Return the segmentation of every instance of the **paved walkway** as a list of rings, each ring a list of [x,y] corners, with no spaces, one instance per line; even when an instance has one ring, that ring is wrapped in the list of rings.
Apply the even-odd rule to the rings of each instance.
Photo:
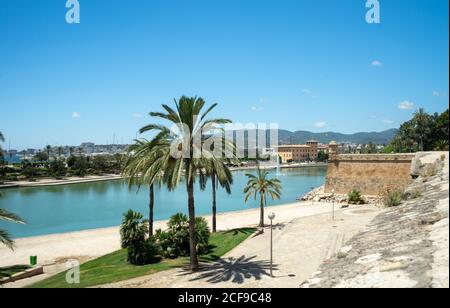
[[[289,223],[279,223],[274,229],[274,278],[270,278],[270,254],[269,250],[270,230],[266,229],[264,234],[250,238],[228,254],[219,262],[203,266],[200,272],[192,274],[182,269],[176,269],[119,283],[106,285],[102,287],[126,288],[130,287],[139,288],[194,288],[211,287],[240,288],[299,287],[301,283],[313,274],[322,262],[340,250],[347,240],[366,226],[380,211],[370,206],[362,206],[338,211],[336,215],[336,220],[332,221],[330,213],[292,219]]]

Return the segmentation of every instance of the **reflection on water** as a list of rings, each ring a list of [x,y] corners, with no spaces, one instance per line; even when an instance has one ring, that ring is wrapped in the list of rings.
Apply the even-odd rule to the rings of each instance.
[[[120,224],[122,214],[130,208],[143,213],[148,213],[148,189],[143,186],[138,193],[136,187],[129,190],[127,183],[123,180],[110,181],[47,187],[25,188],[14,188],[2,190],[3,196],[0,200],[0,207],[18,214],[28,222],[26,226],[0,222],[0,228],[5,228],[15,237],[22,237],[114,226]],[[272,176],[277,176],[282,183],[283,189],[282,199],[274,201],[269,200],[268,205],[276,205],[293,202],[313,188],[323,185],[325,179],[326,167],[309,167],[307,168],[283,169],[278,176],[275,170],[270,171]],[[187,213],[187,197],[184,185],[180,185],[174,192],[169,192],[164,186],[155,191],[155,220],[167,219],[172,215],[178,212]],[[247,181],[245,174],[253,171],[238,171],[234,173],[234,183],[232,189],[232,194],[228,195],[223,191],[218,191],[218,211],[223,212],[240,210],[259,207],[256,201],[244,205],[243,198],[243,189]],[[196,215],[206,215],[210,213],[211,203],[211,189],[209,184],[203,193],[196,186]]]

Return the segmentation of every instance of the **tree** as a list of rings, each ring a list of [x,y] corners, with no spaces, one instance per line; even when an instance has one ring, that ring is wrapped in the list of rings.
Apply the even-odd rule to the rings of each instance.
[[[3,150],[1,146],[1,143],[5,141],[4,135],[3,135],[1,131],[0,132],[0,161],[3,161],[4,153],[3,155]]]
[[[1,145],[1,143],[5,141],[4,137],[1,131],[0,133],[0,184],[3,184],[3,179],[5,175],[6,172],[5,171],[4,166],[3,166],[5,162],[4,158],[4,154]]]
[[[373,142],[369,142],[366,147],[366,149],[365,149],[367,154],[375,154],[377,153],[377,149],[375,145],[374,146]]]
[[[58,159],[51,162],[50,161],[49,170],[50,174],[57,179],[62,177],[66,175],[67,169],[65,164],[62,160]]]
[[[30,181],[34,179],[36,173],[36,169],[33,163],[27,160],[23,160],[21,163],[21,171],[22,175],[26,177]]]
[[[428,115],[423,109],[419,109],[414,115],[412,119],[402,124],[397,134],[385,149],[385,153],[398,153],[422,151],[429,151],[433,150],[446,149],[445,145],[449,138],[449,127],[448,110],[447,110],[441,114]]]
[[[58,153],[58,157],[60,158],[62,157],[64,152],[64,148],[61,146],[60,145],[57,149]]]
[[[86,175],[89,164],[87,159],[83,156],[71,156],[67,161],[67,163],[70,169],[77,175],[82,177]]]
[[[424,109],[420,108],[414,115],[412,120],[414,127],[414,138],[418,141],[419,145],[419,151],[423,151],[428,147],[430,140],[430,135],[432,132],[432,119],[430,115],[426,113]]]
[[[318,156],[317,160],[320,162],[325,162],[329,159],[329,155],[325,153],[325,152],[321,150],[321,151],[318,152]]]
[[[233,177],[231,172],[226,165],[225,160],[215,159],[210,161],[207,161],[205,166],[207,174],[210,176],[212,187],[212,231],[213,233],[217,232],[217,208],[216,191],[219,184],[229,194],[231,194],[231,186],[233,182]]]
[[[195,215],[194,184],[198,177],[202,188],[205,185],[207,176],[204,168],[207,160],[214,161],[222,159],[213,152],[204,148],[204,146],[209,139],[207,133],[218,128],[218,126],[231,123],[231,121],[224,119],[215,119],[207,120],[207,117],[218,104],[214,104],[204,111],[205,102],[202,98],[182,96],[179,100],[175,100],[175,110],[167,105],[161,105],[166,112],[154,112],[150,113],[151,116],[167,121],[178,128],[172,131],[166,126],[155,124],[151,124],[144,127],[139,131],[142,133],[152,131],[158,131],[156,138],[164,137],[167,142],[162,143],[155,151],[163,150],[164,155],[163,159],[166,167],[163,176],[163,181],[169,190],[173,190],[180,182],[182,177],[184,177],[188,198],[189,227],[190,249],[190,270],[197,271],[199,267],[197,252],[197,245],[195,223]],[[150,177],[159,172],[159,168],[154,168],[147,174]],[[217,168],[228,168],[218,163]],[[194,155],[200,152],[200,156]],[[224,173],[223,169],[220,173]]]
[[[37,162],[45,162],[49,160],[49,157],[47,153],[42,151],[39,152],[35,155],[33,159]]]
[[[138,141],[128,149],[128,156],[125,162],[125,166],[122,172],[123,175],[129,178],[129,188],[131,189],[133,185],[137,185],[139,190],[142,184],[149,186],[149,235],[153,236],[154,206],[154,185],[161,177],[161,175],[165,168],[166,158],[166,151],[170,145],[164,146],[167,141],[163,139],[164,135],[162,135],[150,142],[144,139]]]
[[[104,155],[96,155],[98,156],[94,156],[91,162],[92,168],[99,172],[106,172],[109,166],[107,157]]]
[[[246,203],[253,196],[256,201],[258,193],[259,194],[260,200],[260,220],[259,227],[264,228],[264,208],[266,205],[267,196],[269,196],[273,199],[271,200],[280,199],[281,195],[281,182],[277,179],[268,179],[268,172],[261,169],[258,164],[257,174],[256,176],[252,174],[245,174],[249,179],[247,184],[245,188],[244,187],[245,201]]]
[[[49,164],[50,160],[50,159],[52,148],[50,145],[47,145],[46,148],[47,158]]]
[[[18,216],[5,210],[0,208],[0,221],[3,221],[16,223],[25,224],[25,222]],[[9,249],[13,250],[14,246],[14,242],[11,237],[9,233],[7,231],[0,229],[0,242],[7,246]],[[0,197],[2,196],[0,192]]]

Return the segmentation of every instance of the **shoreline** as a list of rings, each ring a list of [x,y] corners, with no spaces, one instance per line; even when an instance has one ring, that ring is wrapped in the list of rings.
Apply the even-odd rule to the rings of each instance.
[[[10,182],[5,182],[4,184],[0,184],[0,189],[15,188],[27,188],[44,187],[59,186],[75,184],[90,183],[106,181],[118,180],[125,179],[125,177],[118,175],[105,175],[101,176],[72,177],[71,177],[60,180],[49,178],[45,178],[38,180],[35,182],[24,181]],[[300,164],[280,165],[279,168],[282,169],[306,168],[311,167],[326,167],[328,163],[322,163],[304,164],[298,163]],[[231,172],[238,171],[254,170],[258,167],[254,166],[248,166],[244,167],[238,167],[230,168]],[[278,166],[262,166],[262,168],[267,170],[276,169]]]
[[[0,262],[0,267],[16,265],[17,264],[28,264],[30,255],[38,255],[38,264],[46,266],[58,263],[62,260],[73,259],[89,260],[95,258],[111,253],[120,249],[120,241],[119,226],[114,227],[101,228],[71,232],[21,238],[15,240],[16,247],[14,251],[10,251],[5,247],[0,247],[0,255],[2,255]],[[273,211],[277,214],[276,223],[287,223],[296,218],[316,215],[331,212],[331,207],[327,204],[322,204],[306,202],[297,202],[287,204],[269,207],[265,208],[266,213]],[[217,215],[218,231],[223,231],[246,227],[252,227],[257,225],[259,221],[259,209],[248,209],[239,211],[220,213]],[[154,229],[164,229],[168,220],[155,221]],[[202,216],[210,223],[211,215]]]

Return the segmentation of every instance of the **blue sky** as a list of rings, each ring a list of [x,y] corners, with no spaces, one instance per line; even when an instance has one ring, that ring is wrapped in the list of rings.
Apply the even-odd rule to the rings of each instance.
[[[61,145],[92,141],[98,143],[112,142],[114,133],[117,141],[131,142],[140,127],[149,122],[148,112],[160,110],[160,104],[169,103],[181,95],[199,95],[211,103],[216,102],[220,104],[215,115],[229,118],[237,122],[278,122],[281,128],[292,130],[335,131],[350,133],[361,131],[379,131],[395,127],[409,118],[417,107],[423,107],[430,112],[439,112],[448,108],[449,56],[449,2],[445,0],[381,0],[381,25],[366,24],[365,0],[135,0],[79,0],[81,8],[81,24],[72,26],[65,22],[65,0],[0,0],[0,129],[10,141],[13,148],[42,147],[46,144]]]

